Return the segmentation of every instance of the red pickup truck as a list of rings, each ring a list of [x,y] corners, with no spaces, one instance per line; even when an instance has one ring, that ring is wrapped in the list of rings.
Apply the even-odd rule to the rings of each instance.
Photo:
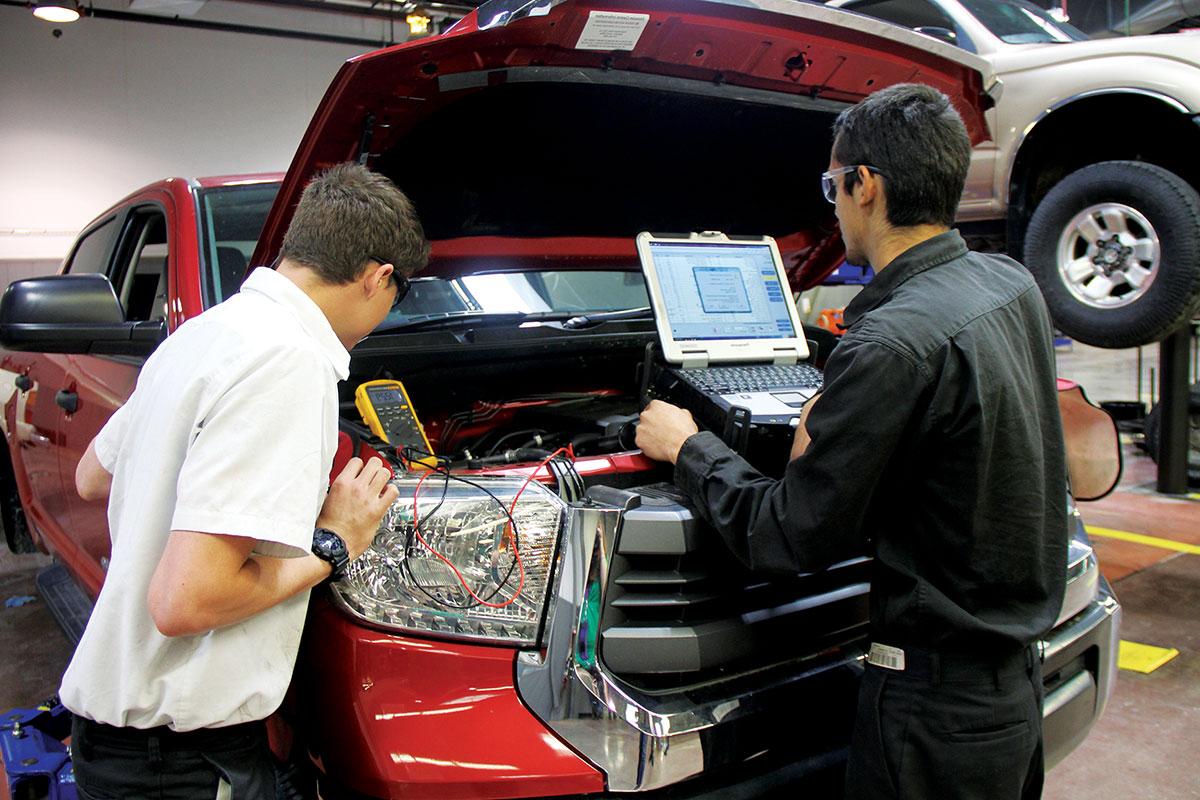
[[[0,452],[0,505],[10,546],[53,551],[93,596],[103,581],[109,546],[104,507],[75,497],[71,475],[87,442],[130,393],[144,358],[174,328],[235,292],[248,264],[270,264],[304,181],[327,164],[355,158],[392,177],[414,200],[434,245],[431,261],[400,308],[352,352],[351,376],[342,388],[344,434],[371,445],[352,398],[360,384],[380,378],[402,378],[433,446],[469,484],[399,475],[401,494],[370,551],[339,584],[315,592],[292,690],[274,726],[278,751],[317,780],[325,798],[641,796],[682,798],[761,796],[807,788],[829,797],[845,754],[866,636],[869,559],[859,557],[817,573],[765,579],[743,570],[669,486],[670,474],[632,449],[619,432],[639,409],[638,367],[656,335],[633,241],[637,231],[714,229],[775,235],[801,290],[822,279],[841,262],[838,235],[817,184],[827,162],[832,115],[875,88],[911,78],[933,83],[954,98],[976,141],[986,136],[980,78],[971,55],[900,29],[812,4],[683,3],[672,0],[484,4],[445,35],[353,59],[336,76],[286,176],[166,181],[137,192],[89,224],[58,275],[14,284],[0,303],[0,365],[15,381],[2,409],[8,447]],[[1048,761],[1054,764],[1084,738],[1112,691],[1119,606],[1101,575],[1076,513],[1062,617],[1043,643]],[[503,510],[542,457],[565,445],[576,453],[572,469],[545,470],[521,499],[520,579],[494,532],[507,522]],[[415,508],[427,539],[413,539]]]

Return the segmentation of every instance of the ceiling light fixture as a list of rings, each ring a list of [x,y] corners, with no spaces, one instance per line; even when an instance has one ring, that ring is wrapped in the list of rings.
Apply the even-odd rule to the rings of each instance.
[[[60,23],[67,23],[77,21],[80,16],[79,5],[73,0],[39,0],[33,4],[33,13],[35,17],[49,22]]]
[[[426,35],[429,31],[429,27],[431,22],[431,18],[420,14],[411,14],[406,17],[406,21],[409,27],[411,35],[415,36]]]

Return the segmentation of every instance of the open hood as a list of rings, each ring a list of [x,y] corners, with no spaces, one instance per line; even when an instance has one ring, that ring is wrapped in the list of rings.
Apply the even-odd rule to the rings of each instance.
[[[982,111],[990,105],[983,59],[923,36],[865,17],[795,0],[759,0],[753,3],[706,0],[538,0],[525,4],[501,0],[482,6],[443,35],[364,55],[343,65],[318,108],[288,171],[251,264],[271,264],[304,185],[317,170],[355,159],[388,176],[413,199],[434,249],[428,274],[444,275],[555,264],[636,268],[634,237],[640,231],[720,230],[732,234],[771,234],[798,267],[817,257],[819,271],[841,251],[830,207],[820,195],[818,176],[827,166],[833,120],[837,113],[878,88],[902,82],[926,82],[951,96],[976,144],[988,137]]]

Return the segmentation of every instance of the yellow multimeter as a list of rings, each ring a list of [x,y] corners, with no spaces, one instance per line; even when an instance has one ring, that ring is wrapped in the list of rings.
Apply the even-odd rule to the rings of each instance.
[[[362,418],[374,435],[387,442],[401,452],[403,448],[410,447],[414,450],[432,455],[414,458],[413,462],[429,467],[436,465],[432,449],[402,383],[395,380],[376,380],[361,384],[355,391],[355,404]]]

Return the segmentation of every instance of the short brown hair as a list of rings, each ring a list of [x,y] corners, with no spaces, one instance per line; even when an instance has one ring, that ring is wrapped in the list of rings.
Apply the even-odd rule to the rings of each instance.
[[[411,202],[389,179],[358,164],[344,162],[316,175],[305,188],[282,243],[281,256],[313,270],[326,282],[345,285],[358,277],[370,259],[379,259],[392,264],[406,276],[423,268],[428,261],[429,245]]]

